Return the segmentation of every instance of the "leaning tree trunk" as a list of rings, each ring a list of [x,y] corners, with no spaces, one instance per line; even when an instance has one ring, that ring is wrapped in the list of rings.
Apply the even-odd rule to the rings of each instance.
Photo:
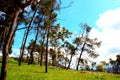
[[[38,24],[37,31],[35,38],[35,39],[32,50],[31,50],[30,54],[30,58],[28,64],[29,66],[29,64],[33,64],[34,58],[33,57],[33,53],[35,49],[35,47],[38,37],[39,32],[39,28],[40,24]]]
[[[21,66],[22,59],[24,54],[25,45],[28,37],[28,35],[30,31],[31,25],[37,11],[37,9],[36,9],[31,20],[29,25],[27,29],[27,31],[24,36],[23,43],[21,47],[20,55],[19,60],[19,66]]]
[[[9,12],[9,9],[8,11],[9,13],[5,13],[8,15],[9,14],[9,16],[7,16],[9,20],[10,18],[11,23],[9,27],[9,30],[7,35],[4,41],[2,53],[2,64],[1,71],[0,80],[6,80],[7,69],[8,57],[9,51],[9,47],[11,40],[14,30],[14,26],[17,20],[18,14],[19,14],[19,10],[25,8],[27,6],[28,6],[33,3],[34,0],[30,0],[25,4],[21,4],[23,5],[17,6],[17,5],[13,3],[14,6],[13,7],[15,6],[16,10],[11,11],[13,12]],[[4,7],[6,6],[7,9],[11,8],[10,7],[5,5],[5,6],[2,6],[3,8],[1,11],[3,10],[4,13]],[[8,3],[6,2],[5,2],[6,4]],[[8,21],[7,23],[9,23]],[[5,25],[4,27],[6,27]],[[2,5],[2,2],[1,3]]]
[[[78,61],[76,68],[76,70],[78,70],[80,61],[81,59],[81,57],[83,53],[86,42],[83,44],[83,45],[80,55]]]
[[[2,55],[3,55],[2,59],[2,63],[1,72],[0,80],[6,80],[7,69],[8,57],[9,51],[9,47],[12,36],[12,35],[14,31],[14,24],[16,23],[19,12],[19,10],[17,11],[16,12],[11,14],[12,16],[13,14],[13,19],[11,25],[9,29],[9,31],[6,38],[5,39],[3,47]]]
[[[71,65],[73,55],[71,55],[69,63],[67,69],[71,68],[70,67],[70,63]]]

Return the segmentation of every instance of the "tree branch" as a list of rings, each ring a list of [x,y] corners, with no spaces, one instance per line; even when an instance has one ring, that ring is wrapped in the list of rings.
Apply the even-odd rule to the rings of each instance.
[[[35,0],[29,0],[27,3],[19,5],[19,8],[23,9],[33,3]]]
[[[64,9],[70,7],[74,2],[73,1],[69,3],[69,5],[62,7],[59,9]]]

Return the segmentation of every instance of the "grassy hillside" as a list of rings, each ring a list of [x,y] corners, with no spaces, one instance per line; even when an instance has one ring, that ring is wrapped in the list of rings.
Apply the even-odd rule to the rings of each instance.
[[[19,67],[17,62],[12,59],[9,59],[8,70],[7,76],[7,80],[120,80],[120,75],[111,74],[96,72],[79,71],[77,71],[60,69],[60,68],[49,67],[48,71],[49,69],[49,72],[48,73],[44,73],[44,67],[41,67],[37,65],[29,65],[29,66],[26,64],[21,64],[23,65]],[[0,65],[1,67],[1,62]]]

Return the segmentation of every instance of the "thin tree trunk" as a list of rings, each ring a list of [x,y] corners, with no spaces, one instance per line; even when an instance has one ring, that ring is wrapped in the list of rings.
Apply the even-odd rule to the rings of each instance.
[[[28,36],[31,26],[33,20],[37,11],[37,9],[36,9],[31,20],[29,25],[27,29],[27,32],[24,34],[26,34],[23,40],[23,44],[21,48],[22,48],[20,52],[19,62],[19,66],[21,66],[21,62],[24,54],[24,50],[25,46]]]
[[[40,62],[40,66],[42,66],[43,61],[43,57],[44,49],[44,45],[45,37],[43,37],[42,46],[41,55]]]
[[[119,62],[117,62],[116,65],[116,73],[119,74]]]
[[[41,54],[40,58],[41,56],[40,61],[40,66],[42,66],[43,60],[43,50],[42,50]]]
[[[22,44],[20,50],[20,56],[18,61],[18,65],[21,66],[22,58],[24,54],[25,53],[21,51],[23,51],[22,48],[23,50],[23,45],[25,40],[26,30],[24,33],[23,41],[22,39]]]
[[[45,73],[49,72],[48,71],[48,47],[49,35],[49,28],[48,30],[47,33],[48,31],[47,35],[46,48],[46,55],[45,68]]]
[[[70,66],[72,59],[73,56],[71,55],[69,63],[67,69],[71,68],[70,67]]]
[[[38,66],[40,63],[40,53],[39,51],[38,62]]]
[[[15,15],[13,17],[12,23],[9,29],[9,31],[6,38],[5,39],[3,47],[3,51],[2,54],[3,52],[2,56],[3,54],[2,62],[1,73],[0,80],[6,80],[7,68],[8,59],[9,49],[10,41],[12,37],[12,35],[14,31],[14,24],[16,23],[19,12],[19,10],[14,13],[11,14]]]
[[[77,65],[76,70],[78,70],[80,61],[81,59],[81,57],[84,51],[84,49],[86,42],[84,42],[80,55],[78,61]]]
[[[54,53],[52,56],[52,66],[56,66],[56,55]]]
[[[65,61],[65,68],[67,68],[66,64],[68,63]]]
[[[37,31],[35,38],[35,43],[34,41],[33,47],[30,53],[30,59],[28,63],[28,64],[32,64],[34,60],[33,55],[33,54],[35,47],[36,42],[38,37],[39,29],[40,24],[38,24]]]

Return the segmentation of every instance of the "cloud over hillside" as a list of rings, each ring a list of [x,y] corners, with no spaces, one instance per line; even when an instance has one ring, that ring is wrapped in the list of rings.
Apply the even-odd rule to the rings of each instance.
[[[120,53],[120,8],[116,8],[118,9],[110,10],[109,10],[101,14],[100,14],[99,18],[96,22],[96,26],[98,27],[97,29],[95,28],[92,29],[91,34],[90,32],[91,37],[95,37],[100,38],[98,39],[102,41],[102,45],[101,46],[98,50],[98,51],[100,55],[98,58],[99,62],[101,60],[107,60],[108,62],[109,58],[111,58],[115,59],[116,55]]]

